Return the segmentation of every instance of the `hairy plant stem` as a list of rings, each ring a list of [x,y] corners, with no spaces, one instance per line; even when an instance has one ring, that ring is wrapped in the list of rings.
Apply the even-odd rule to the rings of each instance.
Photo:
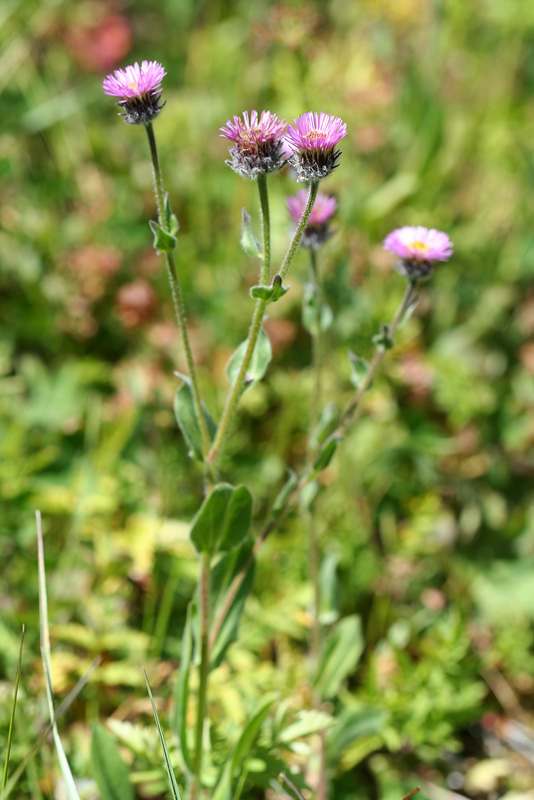
[[[283,281],[295,256],[303,233],[307,224],[317,196],[319,181],[315,180],[310,182],[308,189],[308,196],[306,205],[304,211],[295,231],[291,242],[280,269],[279,273]]]
[[[204,457],[208,453],[210,446],[210,440],[205,417],[203,411],[200,391],[186,323],[185,307],[174,259],[173,252],[166,251],[165,256],[166,267],[168,275],[176,320],[181,334],[190,379],[194,405],[201,435]],[[159,224],[166,232],[170,232],[165,207],[165,196],[155,137],[152,123],[145,124],[152,161],[154,186],[157,205]],[[207,470],[209,478],[209,466]]]
[[[210,588],[210,557],[204,552],[201,557],[198,591],[199,597],[200,632],[201,646],[196,724],[195,729],[195,742],[194,773],[190,795],[190,800],[198,798],[202,786],[201,777],[203,754],[203,743],[207,701],[207,693],[210,667],[209,618]]]
[[[211,449],[206,460],[212,467],[213,473],[217,474],[219,465],[241,393],[246,374],[260,331],[267,302],[257,299],[255,306],[247,340],[245,355],[236,379],[229,392],[225,406]],[[261,281],[264,286],[268,283],[270,274],[270,219],[266,176],[262,175],[258,180],[262,221],[262,252]],[[279,272],[283,280],[296,254],[303,233],[314,204],[318,188],[318,180],[310,184],[307,204],[295,232]]]
[[[257,540],[249,557],[239,572],[234,578],[226,594],[225,601],[214,622],[211,633],[211,642],[214,642],[235,597],[258,553],[265,542],[274,529],[293,511],[303,489],[310,481],[310,474],[307,468],[288,497],[284,506],[275,519],[271,517],[265,525]],[[378,345],[367,374],[363,391],[359,387],[341,418],[341,422],[336,431],[332,436],[343,437],[357,409],[365,391],[376,373],[386,352]],[[415,282],[409,284],[399,307],[389,327],[389,336],[393,337],[401,321],[409,307],[416,299],[417,287]]]

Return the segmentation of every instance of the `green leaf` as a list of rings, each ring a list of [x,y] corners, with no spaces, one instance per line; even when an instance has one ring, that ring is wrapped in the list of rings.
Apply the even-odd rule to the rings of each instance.
[[[151,229],[154,237],[153,246],[159,254],[170,252],[176,247],[177,240],[175,236],[163,229],[161,225],[154,220],[150,220],[149,223]]]
[[[320,620],[323,625],[330,625],[338,619],[340,614],[339,583],[337,573],[337,567],[340,557],[339,553],[331,553],[324,556],[320,566],[319,578],[320,594]]]
[[[154,716],[163,752],[166,769],[173,799],[174,800],[181,800],[180,794],[172,766],[159,718],[144,666],[142,669]]]
[[[171,235],[175,237],[178,232],[179,228],[179,223],[177,218],[172,211],[170,206],[169,197],[168,193],[165,193],[164,204],[164,211],[167,229]]]
[[[333,322],[333,312],[329,305],[321,299],[318,289],[314,284],[307,283],[304,288],[302,304],[302,320],[304,328],[312,335],[317,335],[320,331],[324,331],[330,328]]]
[[[316,428],[313,432],[311,436],[312,443],[316,446],[321,444],[336,430],[339,419],[339,414],[335,404],[329,402],[322,411]]]
[[[379,733],[383,730],[388,718],[388,712],[382,709],[367,707],[344,709],[338,718],[335,725],[329,732],[327,738],[327,750],[329,762],[336,763],[349,745],[361,738]]]
[[[250,294],[253,298],[262,300],[267,303],[270,302],[275,302],[289,291],[290,287],[288,286],[283,286],[281,275],[276,274],[274,277],[271,287],[260,285],[253,286],[250,290]]]
[[[364,381],[369,370],[369,362],[362,358],[356,355],[353,351],[349,351],[349,358],[351,365],[351,370],[350,379],[353,386],[357,389],[361,386],[362,382]],[[368,389],[371,385],[370,383]]]
[[[354,670],[364,650],[364,641],[359,617],[352,615],[341,620],[332,630],[326,640],[320,657],[320,661],[315,683],[316,688],[323,699],[331,698],[337,694],[342,683]]]
[[[190,537],[197,552],[212,555],[217,551],[226,552],[240,545],[247,536],[251,521],[252,507],[252,496],[247,488],[243,486],[233,487],[228,484],[218,484],[212,490],[203,503],[192,522]]]
[[[189,455],[202,461],[203,457],[202,437],[196,412],[190,380],[185,376],[180,376],[184,382],[175,394],[174,403],[174,412],[179,427],[186,442],[189,447]],[[213,419],[202,403],[202,408],[207,427],[210,440],[213,440],[216,430],[216,425]]]
[[[274,520],[278,519],[285,509],[286,504],[297,484],[298,479],[296,474],[293,470],[289,469],[289,476],[284,485],[274,500],[271,511],[271,515]]]
[[[258,381],[263,377],[272,358],[272,350],[270,340],[262,327],[259,333],[249,365],[245,376],[244,389],[248,388]],[[227,374],[231,384],[233,385],[237,378],[244,359],[248,344],[248,339],[239,345],[231,357],[227,367]]]
[[[297,719],[281,732],[278,738],[281,743],[290,743],[296,739],[310,735],[326,729],[334,725],[335,721],[331,715],[321,711],[315,710],[310,710],[306,711],[302,711],[298,714]]]
[[[211,796],[211,800],[229,800],[231,792],[231,786],[238,769],[242,771],[267,713],[278,696],[274,693],[269,693],[260,702],[256,711],[243,730],[234,750],[232,758],[227,760],[220,774],[217,786]]]
[[[394,343],[389,333],[389,327],[386,323],[382,323],[380,328],[380,332],[374,336],[373,336],[372,340],[375,345],[383,350],[393,349]]]
[[[236,639],[240,620],[248,597],[253,587],[255,564],[253,559],[240,585],[228,608],[211,650],[212,669],[217,667],[221,663],[230,644]],[[235,578],[249,561],[254,546],[249,537],[241,547],[235,549],[221,558],[211,571],[211,587],[210,598],[213,606],[212,619],[217,619],[227,597],[229,588]]]
[[[252,257],[261,258],[262,254],[261,247],[259,242],[254,235],[251,225],[251,219],[244,207],[242,210],[242,230],[240,243],[246,253]]]
[[[311,480],[306,483],[303,488],[300,495],[300,502],[301,506],[304,511],[310,512],[319,490],[319,483],[315,480]]]
[[[94,727],[91,743],[91,759],[95,778],[102,800],[134,800],[134,792],[129,777],[129,770],[120,755],[115,739],[101,724],[97,723]]]
[[[340,438],[334,436],[326,441],[322,448],[319,452],[313,466],[313,475],[316,476],[329,465],[336,451],[338,445],[341,440]]]
[[[189,684],[190,668],[193,651],[192,618],[192,605],[188,604],[187,617],[182,639],[181,657],[176,688],[174,726],[178,733],[178,738],[183,760],[188,771],[192,774],[194,770],[193,763],[188,746],[187,733],[188,728],[187,715],[189,692]]]

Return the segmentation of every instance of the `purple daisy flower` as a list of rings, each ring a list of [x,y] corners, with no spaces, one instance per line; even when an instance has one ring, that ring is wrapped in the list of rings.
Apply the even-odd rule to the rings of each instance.
[[[433,272],[434,262],[445,262],[450,258],[453,252],[453,244],[448,235],[435,229],[428,229],[422,226],[406,226],[395,230],[386,237],[383,243],[384,248],[398,256],[400,261],[395,264],[395,268],[406,277],[411,278],[427,277]]]
[[[347,126],[340,118],[321,112],[306,112],[294,120],[294,125],[289,127],[284,139],[294,153],[291,162],[297,171],[299,181],[317,180],[326,177],[337,167],[341,151],[335,149],[337,144],[347,133]]]
[[[264,110],[259,117],[257,110],[252,110],[250,115],[245,111],[241,117],[235,116],[227,121],[225,126],[221,127],[219,136],[230,140],[235,146],[229,149],[231,158],[225,162],[235,171],[244,177],[255,179],[261,174],[274,171],[280,168],[284,162],[282,155],[282,137],[288,124],[271,112]]]
[[[155,61],[143,60],[140,66],[138,62],[123,69],[118,69],[104,79],[102,87],[105,94],[119,98],[118,104],[124,111],[125,121],[131,124],[146,124],[156,117],[160,112],[163,106],[159,104],[161,89],[161,84],[166,72],[162,65]]]
[[[316,249],[323,245],[332,234],[330,227],[330,221],[337,208],[337,201],[335,197],[318,192],[316,199],[301,240],[301,246]],[[287,198],[287,205],[290,216],[298,225],[307,203],[308,195],[307,191],[301,190],[295,195]]]

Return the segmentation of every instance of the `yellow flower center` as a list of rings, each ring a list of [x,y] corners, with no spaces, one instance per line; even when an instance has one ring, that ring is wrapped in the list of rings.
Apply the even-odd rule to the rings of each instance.
[[[133,90],[133,91],[137,91],[138,87],[138,82],[137,80],[127,84],[127,88],[129,88]]]
[[[423,253],[429,250],[429,245],[425,243],[421,241],[413,241],[409,246]]]
[[[324,138],[324,134],[320,131],[310,131],[305,134],[304,137],[307,141],[314,143]]]

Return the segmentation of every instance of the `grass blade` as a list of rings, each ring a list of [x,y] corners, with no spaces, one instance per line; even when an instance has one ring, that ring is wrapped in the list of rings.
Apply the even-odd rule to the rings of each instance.
[[[55,721],[55,717],[51,671],[51,660],[50,641],[48,621],[48,612],[42,529],[40,512],[36,511],[36,516],[38,547],[39,595],[41,642],[41,650],[45,679],[45,685],[50,718],[52,725],[52,733],[60,766],[69,800],[80,800],[78,792],[61,741]]]
[[[148,680],[144,666],[142,669],[151,703],[156,724],[162,748],[170,786],[173,798],[173,800],[181,800],[180,794],[170,759],[163,732]]]
[[[30,749],[16,768],[6,786],[1,798],[1,800],[8,800],[23,773],[29,763],[38,751],[43,743],[52,731],[54,725],[63,715],[77,698],[87,683],[91,675],[100,663],[100,656],[93,661],[93,662],[85,674],[79,680],[60,705],[57,710],[52,721],[45,726]]]
[[[21,671],[22,657],[25,629],[24,624],[22,627],[20,647],[15,684],[13,702],[9,725],[6,754],[3,774],[1,796],[3,798],[7,780],[9,760],[10,754],[16,707],[19,683]]]

